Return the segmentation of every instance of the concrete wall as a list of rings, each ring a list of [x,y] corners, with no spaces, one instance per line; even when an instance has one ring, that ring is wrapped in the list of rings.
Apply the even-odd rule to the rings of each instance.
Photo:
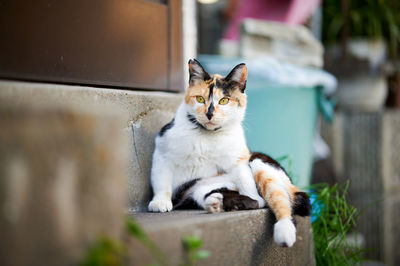
[[[154,138],[162,126],[169,122],[173,118],[176,109],[181,101],[183,96],[180,94],[157,92],[143,92],[137,91],[102,89],[79,86],[71,86],[47,84],[12,82],[4,81],[0,83],[0,98],[5,102],[11,102],[15,109],[26,106],[42,106],[44,105],[56,107],[62,106],[74,109],[80,109],[84,108],[94,110],[94,111],[107,109],[116,113],[120,121],[119,129],[124,131],[127,139],[127,150],[129,151],[128,176],[128,192],[129,208],[137,211],[145,209],[151,195],[149,181],[151,162],[151,158],[154,147]]]
[[[150,197],[149,175],[154,138],[159,129],[173,117],[175,110],[181,99],[181,95],[156,92],[137,92],[62,85],[0,81],[0,233],[2,240],[0,247],[0,265],[67,265],[76,264],[90,245],[101,235],[108,235],[119,238],[123,229],[123,215],[127,206],[136,210],[144,208]]]

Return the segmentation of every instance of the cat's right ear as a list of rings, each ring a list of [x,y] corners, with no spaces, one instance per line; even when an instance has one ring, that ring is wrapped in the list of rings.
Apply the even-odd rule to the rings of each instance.
[[[189,84],[193,85],[194,84],[198,81],[203,81],[208,80],[210,79],[210,75],[206,72],[199,62],[195,59],[190,59],[188,63],[189,67],[189,72],[190,76],[189,80]]]

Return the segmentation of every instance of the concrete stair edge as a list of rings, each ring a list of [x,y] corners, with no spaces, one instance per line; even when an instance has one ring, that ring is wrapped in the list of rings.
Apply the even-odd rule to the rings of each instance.
[[[292,248],[279,247],[274,243],[272,235],[275,218],[267,208],[262,210],[244,211],[215,214],[209,214],[204,211],[174,211],[170,213],[131,213],[132,217],[139,222],[154,241],[168,257],[172,265],[177,265],[185,261],[185,254],[182,244],[182,237],[190,235],[199,236],[203,241],[203,249],[211,252],[211,256],[207,259],[199,261],[196,265],[315,265],[313,240],[309,217],[296,216],[297,226],[297,241]],[[132,254],[134,265],[147,265],[155,261],[137,240],[131,240]]]
[[[267,209],[210,215],[200,211],[173,212],[166,214],[141,213],[136,211],[144,211],[151,195],[149,180],[152,153],[154,146],[154,137],[162,126],[171,120],[179,103],[183,100],[181,94],[119,90],[78,86],[9,81],[0,81],[0,103],[10,103],[15,110],[40,106],[61,107],[79,114],[82,109],[91,111],[103,126],[102,116],[107,113],[107,118],[117,129],[112,131],[114,137],[124,138],[122,146],[110,148],[110,152],[114,153],[122,150],[124,154],[128,152],[128,165],[126,169],[126,174],[128,186],[127,203],[130,214],[141,223],[150,236],[167,254],[171,254],[171,261],[176,262],[182,262],[183,251],[181,241],[182,236],[189,234],[200,235],[204,241],[204,248],[219,256],[204,260],[201,265],[315,265],[311,227],[309,218],[296,217],[298,224],[298,240],[294,247],[288,249],[276,246],[272,238],[272,229],[274,218]],[[133,239],[130,248],[133,253],[134,265],[141,265],[152,260],[140,244]],[[97,196],[99,206],[108,201],[113,201],[113,198],[102,198]],[[118,187],[123,194],[127,189],[122,187],[119,179]],[[118,228],[117,223],[121,223],[121,219],[113,223],[113,229]],[[111,204],[121,204],[121,197]],[[115,214],[117,208],[105,210]],[[112,122],[113,115],[119,118]],[[119,134],[119,130],[125,130],[123,134]],[[110,110],[112,115],[107,112],[102,109]],[[36,121],[40,121],[39,117],[35,116]],[[57,236],[51,241],[58,241]],[[128,140],[127,144],[124,135]]]

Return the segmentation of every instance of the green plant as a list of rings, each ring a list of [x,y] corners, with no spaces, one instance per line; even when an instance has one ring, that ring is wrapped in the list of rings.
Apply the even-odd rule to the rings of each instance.
[[[389,46],[390,58],[397,59],[400,40],[400,1],[394,0],[343,0],[339,1],[335,0],[325,0],[323,3],[323,40],[326,42],[336,41],[340,36],[344,46],[350,36],[355,37],[383,38],[388,42]]]
[[[127,217],[125,221],[126,228],[129,234],[137,239],[149,252],[156,260],[160,265],[170,265],[170,263],[167,258],[164,254],[157,246],[148,236],[136,220],[132,219],[134,218]]]
[[[362,257],[364,250],[359,247],[358,243],[351,245],[347,242],[347,235],[354,229],[357,220],[360,214],[357,209],[347,202],[346,195],[349,183],[348,182],[343,186],[336,184],[333,187],[326,184],[313,185],[313,193],[316,197],[312,205],[314,220],[312,224],[315,248],[316,259],[317,265],[359,265],[362,261]]]
[[[126,244],[119,240],[113,239],[109,237],[100,237],[88,250],[79,266],[117,266],[130,265]],[[149,237],[137,221],[130,217],[126,217],[125,222],[125,227],[128,234],[136,239],[147,249],[150,254],[156,261],[156,262],[150,265],[172,265],[167,257]],[[196,261],[210,257],[210,252],[205,250],[199,250],[203,244],[201,238],[194,236],[185,236],[182,240],[184,250],[187,261],[180,265],[185,266],[195,266]]]
[[[193,266],[197,260],[205,259],[209,257],[210,256],[210,252],[206,250],[199,250],[203,244],[202,240],[199,237],[195,236],[187,236],[183,238],[183,245],[186,251],[187,259],[187,263],[182,265],[185,266]]]
[[[126,264],[127,256],[126,249],[124,245],[118,241],[112,239],[108,237],[101,237],[93,246],[89,248],[85,257],[80,265],[83,266],[121,266]]]

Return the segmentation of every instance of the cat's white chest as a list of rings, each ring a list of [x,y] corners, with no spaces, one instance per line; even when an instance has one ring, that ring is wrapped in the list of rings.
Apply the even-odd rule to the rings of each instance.
[[[205,177],[215,176],[221,172],[228,172],[234,165],[238,157],[239,151],[237,145],[229,135],[210,135],[212,136],[194,134],[192,135],[188,134],[180,136],[177,134],[174,138],[169,140],[167,157],[171,164],[174,165],[174,185],[176,186],[191,179]]]

